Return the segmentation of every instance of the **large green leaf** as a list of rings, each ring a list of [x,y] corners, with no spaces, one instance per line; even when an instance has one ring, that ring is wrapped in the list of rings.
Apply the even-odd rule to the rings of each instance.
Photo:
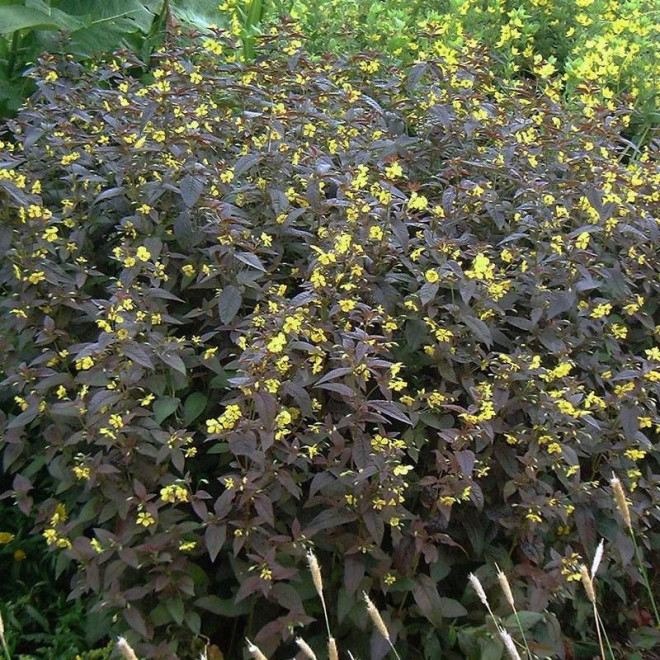
[[[218,2],[214,0],[172,0],[171,5],[172,12],[179,21],[197,29],[203,31],[213,25],[226,24],[226,18],[223,18],[218,8]]]
[[[138,34],[145,35],[149,33],[155,15],[143,3],[136,0],[110,0],[99,7],[97,12],[79,17],[84,27],[71,33],[71,41],[68,47],[70,51],[78,55],[87,56],[100,51],[109,51],[119,46],[125,46],[129,35]]]
[[[9,5],[5,6],[0,6],[0,34],[4,35],[11,34],[17,30],[30,29],[66,29],[66,25],[56,19],[58,18],[48,14],[40,10],[16,5]]]

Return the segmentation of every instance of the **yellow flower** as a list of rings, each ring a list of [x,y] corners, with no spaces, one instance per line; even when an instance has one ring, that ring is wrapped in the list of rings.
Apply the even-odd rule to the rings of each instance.
[[[465,273],[468,277],[476,279],[489,280],[494,279],[494,266],[486,255],[479,253],[474,258],[471,270],[466,270]]]
[[[81,371],[90,369],[94,365],[94,361],[92,357],[87,356],[82,358],[75,361],[75,366],[77,370]]]
[[[144,262],[148,261],[151,257],[151,254],[146,247],[142,246],[138,246],[136,253],[136,257],[141,261]]]
[[[7,532],[0,532],[0,545],[2,545],[10,543],[15,537],[15,535],[11,533]]]
[[[150,393],[139,401],[140,405],[145,407],[155,400],[155,395],[151,393]]]
[[[36,285],[37,284],[44,280],[45,280],[45,275],[43,271],[37,271],[28,276],[27,280],[32,284]]]
[[[179,484],[171,484],[165,487],[160,490],[161,499],[165,502],[173,503],[175,504],[179,502],[185,502],[189,500],[189,495],[186,488]]]
[[[53,242],[57,240],[58,236],[58,227],[48,227],[42,235],[42,239],[46,240],[48,242]]]
[[[428,206],[428,199],[423,195],[419,195],[416,191],[411,194],[408,204],[408,208],[412,210],[425,210]]]
[[[578,249],[587,249],[590,239],[590,235],[587,231],[580,233],[576,239],[575,244]]]
[[[272,353],[279,353],[283,351],[287,341],[284,333],[280,332],[274,337],[270,341],[267,345],[267,350]]]
[[[439,281],[440,277],[436,269],[428,269],[425,273],[425,278],[427,282],[432,283]]]
[[[378,226],[372,226],[369,231],[369,238],[372,240],[381,241],[384,235],[382,228]]]
[[[594,308],[590,314],[590,318],[597,319],[602,318],[610,314],[612,310],[612,305],[609,303],[603,303],[598,305]]]
[[[389,165],[385,169],[385,174],[386,178],[391,180],[396,178],[403,177],[403,171],[398,161],[395,161]]]
[[[148,527],[152,525],[156,522],[154,518],[150,513],[142,511],[137,514],[136,523],[141,526]]]

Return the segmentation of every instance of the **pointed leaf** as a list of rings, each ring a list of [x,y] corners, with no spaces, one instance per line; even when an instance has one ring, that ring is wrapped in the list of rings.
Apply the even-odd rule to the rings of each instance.
[[[159,425],[168,417],[176,411],[180,403],[180,399],[176,397],[162,397],[153,402],[154,418]]]
[[[239,289],[233,285],[229,285],[223,289],[218,302],[218,309],[221,321],[226,324],[230,323],[234,318],[238,312],[242,303],[242,295]]]

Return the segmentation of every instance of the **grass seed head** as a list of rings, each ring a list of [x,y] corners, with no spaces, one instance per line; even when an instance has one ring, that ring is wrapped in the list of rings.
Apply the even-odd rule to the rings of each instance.
[[[499,582],[506,599],[510,606],[515,610],[515,603],[510,584],[505,574],[504,574],[496,563],[497,577]]]
[[[504,629],[500,627],[499,632],[506,649],[511,659],[512,660],[522,660],[520,655],[510,634]]]
[[[624,523],[631,532],[633,531],[629,507],[622,484],[618,478],[615,477],[611,479],[610,484],[612,488],[616,505],[624,520]]]
[[[604,542],[602,538],[598,546],[593,560],[591,569],[590,574],[592,581],[594,577],[602,560],[604,551]]]
[[[314,652],[304,639],[300,638],[296,638],[296,643],[303,653],[308,660],[317,660],[317,657]]]
[[[125,638],[119,637],[116,643],[116,647],[119,651],[125,660],[138,660],[137,656],[132,648]]]
[[[307,559],[312,576],[314,585],[318,595],[322,598],[323,590],[323,586],[322,577],[319,565],[316,556],[312,550],[307,551]]]
[[[478,596],[482,603],[489,609],[490,609],[489,603],[485,592],[478,578],[471,572],[468,577],[471,584]]]
[[[246,637],[246,641],[248,645],[248,651],[252,656],[256,660],[267,660],[267,658],[259,648],[255,645],[248,639]]]
[[[363,596],[367,606],[367,611],[376,628],[385,639],[389,640],[390,636],[386,626],[379,612],[367,594],[363,591]]]
[[[580,574],[582,582],[588,597],[591,603],[594,604],[596,603],[596,599],[594,586],[593,581],[585,564],[580,566]]]
[[[339,660],[339,656],[335,638],[331,636],[328,641],[328,652],[329,660]]]

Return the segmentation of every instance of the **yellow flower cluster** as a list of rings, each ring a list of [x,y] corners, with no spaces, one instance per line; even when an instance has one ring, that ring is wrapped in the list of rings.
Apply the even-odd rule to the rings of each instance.
[[[220,434],[224,430],[230,430],[234,428],[242,416],[242,412],[239,406],[235,404],[230,404],[225,410],[220,417],[206,420],[207,433],[212,434]]]

